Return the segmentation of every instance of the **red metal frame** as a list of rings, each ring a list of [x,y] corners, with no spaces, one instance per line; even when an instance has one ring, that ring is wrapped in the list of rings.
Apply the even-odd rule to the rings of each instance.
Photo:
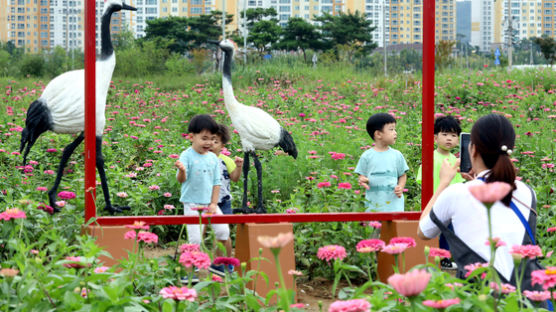
[[[95,67],[96,50],[95,41],[95,0],[86,0],[85,3],[85,93],[85,129],[84,127],[85,136],[85,221],[88,222],[88,220],[96,216],[95,200],[96,196],[96,124]]]
[[[85,140],[85,223],[94,217],[99,225],[121,225],[130,224],[136,221],[144,221],[150,224],[194,224],[199,222],[199,217],[171,216],[136,216],[114,217],[97,217],[94,200],[95,196],[96,179],[95,162],[96,164],[95,145],[95,32],[95,0],[86,0],[85,17]],[[423,51],[422,106],[422,179],[421,206],[423,210],[433,194],[433,156],[434,144],[433,140],[434,104],[435,8],[435,0],[423,0]],[[418,220],[421,212],[371,213],[309,213],[287,214],[261,214],[235,215],[204,217],[202,223],[208,223],[209,219],[214,223],[263,223],[286,222],[328,222],[406,220]]]

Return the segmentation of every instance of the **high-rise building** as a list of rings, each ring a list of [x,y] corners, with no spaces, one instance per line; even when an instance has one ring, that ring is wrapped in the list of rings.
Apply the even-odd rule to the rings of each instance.
[[[456,36],[457,40],[463,43],[468,43],[471,38],[471,0],[465,0],[461,1],[456,1]]]
[[[324,12],[334,15],[344,12],[362,12],[375,28],[371,36],[379,46],[396,44],[421,43],[423,28],[423,0],[128,0],[128,4],[136,7],[137,11],[121,11],[112,16],[111,31],[115,33],[127,28],[137,37],[144,36],[148,20],[171,16],[191,17],[206,14],[216,10],[223,11],[234,15],[233,21],[227,25],[227,31],[242,30],[243,23],[241,12],[246,8],[275,8],[280,25],[285,26],[290,17],[300,17],[309,21]],[[508,11],[511,15],[513,40],[540,36],[546,34],[556,38],[556,0],[436,0],[436,25],[435,36],[436,40],[467,41],[486,52],[494,47],[507,45],[509,24]],[[84,48],[84,4],[86,0],[0,0],[4,9],[0,10],[0,41],[12,41],[17,47],[24,47],[27,52],[37,52],[59,46],[67,50]],[[97,13],[97,46],[99,45],[100,15],[104,4],[104,0],[95,0]]]

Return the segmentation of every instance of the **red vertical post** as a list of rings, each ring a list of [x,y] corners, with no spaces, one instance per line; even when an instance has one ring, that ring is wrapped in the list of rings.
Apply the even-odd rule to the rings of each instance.
[[[434,125],[434,116],[435,104],[434,100],[435,70],[435,0],[423,0],[423,54],[422,85],[422,179],[421,208],[424,209],[433,194],[433,177]]]
[[[85,63],[85,68],[84,72],[85,78],[85,121],[84,125],[85,145],[85,220],[86,224],[90,218],[96,217],[96,209],[95,205],[96,191],[96,131],[95,72],[96,50],[95,26],[96,10],[96,4],[95,0],[85,0],[85,45],[84,49]]]

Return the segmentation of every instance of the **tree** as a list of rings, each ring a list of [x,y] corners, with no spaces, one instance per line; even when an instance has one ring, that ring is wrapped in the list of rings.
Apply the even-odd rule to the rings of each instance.
[[[556,60],[556,40],[553,38],[545,34],[543,34],[540,38],[538,37],[533,39],[535,44],[536,43],[539,47],[541,51],[541,52],[550,65],[551,66],[553,65]]]
[[[58,76],[58,75],[67,70],[66,64],[67,60],[66,51],[60,46],[56,46],[51,52],[47,54],[46,59],[45,68],[46,74],[52,77]]]
[[[265,19],[270,19],[275,18],[277,17],[277,13],[275,9],[273,8],[266,8],[268,9],[260,8],[251,8],[244,11],[240,13],[243,18],[245,12],[247,28],[250,29],[254,26],[254,24]]]
[[[188,19],[184,17],[179,17],[171,16],[166,18],[160,18],[146,21],[147,25],[145,32],[145,37],[140,41],[150,41],[159,38],[165,38],[169,42],[168,49],[172,52],[184,54],[188,47],[187,42],[189,41],[188,30]]]
[[[44,73],[45,65],[45,61],[43,57],[39,54],[24,54],[21,61],[20,70],[22,75],[26,76],[41,77]]]
[[[291,17],[282,32],[283,35],[277,46],[278,48],[292,50],[299,48],[302,50],[305,62],[307,62],[306,53],[306,49],[316,49],[320,47],[319,36],[316,30],[316,27],[306,21],[302,18],[296,17]]]
[[[264,52],[267,46],[277,42],[280,38],[280,36],[282,29],[278,24],[278,19],[271,19],[269,20],[262,20],[255,23],[250,31],[248,35],[248,41],[254,44],[254,45],[260,53]]]
[[[435,62],[436,68],[440,70],[444,68],[448,65],[453,61],[451,57],[452,50],[456,42],[454,41],[441,40],[436,44],[435,55]]]
[[[0,77],[3,77],[8,75],[9,71],[10,60],[11,56],[10,56],[9,52],[0,49]]]
[[[189,43],[188,47],[189,49],[202,47],[206,44],[208,40],[218,40],[222,32],[222,28],[221,24],[222,18],[222,11],[211,11],[211,15],[201,15],[197,17],[191,17],[188,21],[188,39]],[[226,24],[229,24],[233,19],[233,14],[226,14]]]
[[[367,53],[375,49],[377,44],[373,43],[371,33],[377,28],[370,25],[372,23],[366,19],[365,15],[356,10],[355,14],[350,12],[346,14],[342,12],[338,15],[332,15],[325,13],[320,16],[315,16],[314,20],[321,23],[320,30],[324,39],[323,43],[324,47],[331,48],[340,45],[356,46],[357,48],[353,51],[360,53]]]

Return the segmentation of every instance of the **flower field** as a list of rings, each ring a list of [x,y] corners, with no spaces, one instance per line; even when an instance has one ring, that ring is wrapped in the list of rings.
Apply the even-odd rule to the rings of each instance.
[[[83,218],[83,157],[80,146],[70,160],[60,186],[57,205],[62,211],[51,216],[47,191],[52,186],[63,148],[74,138],[49,132],[42,135],[29,154],[27,166],[23,166],[19,148],[26,110],[31,102],[38,98],[47,81],[17,80],[0,80],[2,104],[0,118],[0,267],[0,306],[13,310],[67,310],[102,311],[112,309],[143,311],[251,310],[256,311],[303,310],[303,306],[291,306],[289,290],[278,288],[275,294],[281,298],[276,305],[264,304],[265,299],[245,290],[246,281],[234,274],[221,280],[209,279],[194,286],[180,283],[180,278],[190,273],[187,262],[171,258],[145,259],[139,249],[118,267],[106,268],[96,262],[102,252],[89,237],[80,235]],[[362,190],[353,171],[361,154],[373,144],[364,128],[367,117],[376,112],[388,112],[396,116],[398,137],[395,147],[404,155],[410,168],[405,193],[405,211],[420,210],[420,186],[415,181],[421,153],[421,83],[418,76],[375,77],[341,68],[283,68],[262,65],[236,69],[234,76],[235,92],[240,102],[262,108],[275,117],[292,135],[300,152],[297,159],[269,151],[260,153],[266,208],[272,213],[364,211]],[[108,184],[114,205],[130,205],[130,215],[173,215],[182,213],[174,163],[179,153],[190,145],[187,139],[187,121],[196,114],[207,112],[233,129],[224,106],[219,74],[191,78],[196,82],[182,85],[170,79],[146,81],[113,80],[108,96],[103,144]],[[376,237],[375,227],[353,223],[296,224],[294,228],[297,269],[303,273],[301,280],[320,276],[333,280],[350,280],[354,286],[338,290],[338,304],[329,311],[431,311],[445,309],[449,311],[492,310],[493,303],[502,311],[534,310],[533,301],[521,301],[522,295],[506,285],[467,283],[436,270],[432,264],[396,278],[389,285],[374,281],[373,253],[386,246],[368,240]],[[503,114],[513,123],[518,137],[512,157],[521,178],[536,190],[538,217],[537,237],[544,266],[555,268],[556,258],[549,256],[556,245],[555,156],[556,142],[556,75],[550,70],[508,72],[486,69],[472,72],[457,71],[438,74],[436,78],[436,112],[459,117],[464,132],[469,132],[474,119],[492,112]],[[175,246],[181,226],[154,226],[147,229],[132,228],[128,238],[137,240],[141,249],[145,245]],[[238,134],[233,134],[227,149],[233,156],[242,156]],[[241,181],[232,185],[233,207],[240,207],[242,185]],[[421,289],[402,290],[407,279],[426,280]],[[256,177],[252,169],[250,199],[255,202]],[[97,192],[97,210],[102,213],[104,201],[100,188]],[[490,274],[488,268],[478,268],[469,278]],[[343,253],[320,252],[322,247],[335,245],[334,250],[344,249]],[[542,294],[523,294],[528,297],[544,298]],[[504,297],[491,296],[496,292],[509,293]]]

